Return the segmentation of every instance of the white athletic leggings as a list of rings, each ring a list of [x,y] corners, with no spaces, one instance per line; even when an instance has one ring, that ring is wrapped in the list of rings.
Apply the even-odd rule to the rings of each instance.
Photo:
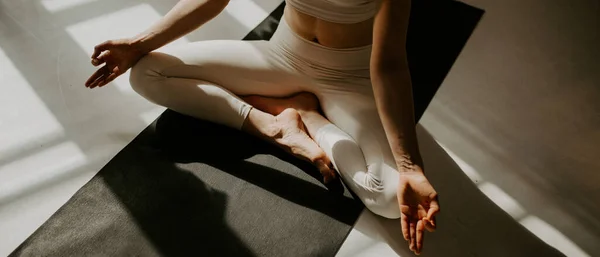
[[[282,97],[305,91],[315,94],[327,119],[335,125],[326,125],[318,131],[315,140],[331,160],[343,181],[362,201],[369,210],[381,216],[389,218],[400,218],[400,213],[396,195],[399,175],[375,105],[369,73],[371,46],[340,50],[325,47],[305,39],[294,33],[286,23],[284,15],[271,41],[244,41],[222,40],[194,42],[165,52],[152,52],[139,61],[132,69],[130,81],[134,90],[152,102],[191,116],[240,129],[252,107],[235,95],[258,95],[272,97]]]

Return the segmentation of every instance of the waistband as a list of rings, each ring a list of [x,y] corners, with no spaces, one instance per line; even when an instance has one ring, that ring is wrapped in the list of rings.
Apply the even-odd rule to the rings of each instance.
[[[295,33],[288,25],[284,14],[274,34],[270,40],[272,43],[281,47],[287,52],[293,55],[297,58],[302,59],[310,63],[326,67],[344,70],[357,69],[368,69],[370,66],[370,60],[372,45],[363,46],[361,47],[338,49],[324,46],[306,39]]]

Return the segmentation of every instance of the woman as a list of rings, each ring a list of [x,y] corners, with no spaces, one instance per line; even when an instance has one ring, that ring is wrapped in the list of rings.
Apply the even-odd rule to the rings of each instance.
[[[320,170],[326,183],[335,177],[335,168],[346,185],[357,194],[370,211],[387,218],[400,218],[403,235],[412,251],[420,253],[423,243],[423,231],[435,229],[435,216],[439,210],[436,192],[425,177],[416,137],[411,84],[406,57],[405,42],[411,0],[287,0],[287,6],[278,28],[270,41],[207,41],[191,43],[163,53],[152,51],[194,30],[220,13],[228,5],[228,0],[181,0],[165,17],[141,34],[129,39],[110,40],[96,46],[91,60],[94,66],[105,64],[90,77],[86,84],[88,88],[102,87],[132,67],[130,82],[135,91],[152,102],[185,114],[236,128],[275,144],[296,156],[310,162]]]

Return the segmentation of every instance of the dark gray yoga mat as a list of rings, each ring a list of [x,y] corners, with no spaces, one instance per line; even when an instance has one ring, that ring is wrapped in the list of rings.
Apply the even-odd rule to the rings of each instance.
[[[168,110],[156,121],[142,132],[31,236],[14,251],[10,256],[283,256],[334,256],[363,208],[339,182],[327,187],[322,184],[318,172],[306,163],[296,160],[275,147],[231,129],[201,121]],[[453,1],[414,1],[408,47],[415,96],[416,116],[420,117],[483,13],[478,9]],[[282,14],[283,4],[245,38],[248,39],[269,39]]]
[[[279,150],[236,131],[221,126],[195,120],[168,110],[160,119],[144,131],[112,160],[15,253],[24,255],[87,256],[96,254],[108,256],[138,255],[143,256],[167,255],[172,256],[198,255],[205,256],[294,256],[298,254],[305,256],[330,256],[334,254],[362,208],[348,194],[332,193],[313,177],[317,175],[311,167],[295,160]],[[188,137],[201,133],[206,137]]]

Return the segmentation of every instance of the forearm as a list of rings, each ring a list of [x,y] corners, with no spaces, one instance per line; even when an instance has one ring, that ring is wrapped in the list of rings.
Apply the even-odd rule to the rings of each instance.
[[[228,0],[181,0],[159,21],[143,32],[133,38],[133,43],[141,52],[148,53],[170,42],[175,40],[196,29],[216,16],[226,7]]]
[[[372,69],[371,75],[374,93],[378,112],[394,157],[398,168],[402,171],[407,171],[422,170],[423,166],[416,136],[416,128],[414,112],[412,88],[410,75],[407,62],[403,61],[386,67],[377,67]],[[414,169],[416,164],[420,169]]]

